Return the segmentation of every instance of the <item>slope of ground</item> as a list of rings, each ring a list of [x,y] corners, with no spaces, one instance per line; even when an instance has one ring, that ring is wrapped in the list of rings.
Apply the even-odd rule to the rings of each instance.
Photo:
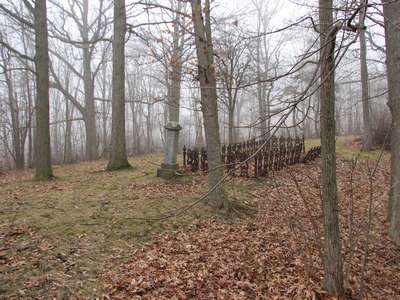
[[[321,216],[319,194],[319,162],[307,166],[297,165],[276,174],[275,179],[251,191],[251,204],[257,206],[259,212],[256,218],[233,224],[214,220],[194,223],[191,230],[180,230],[172,234],[161,235],[156,240],[133,252],[128,262],[120,266],[119,270],[105,275],[110,298],[115,299],[291,299],[327,299],[321,285],[322,272],[319,252],[322,244]],[[365,299],[400,299],[400,288],[398,284],[400,277],[400,251],[387,238],[387,225],[385,221],[388,182],[389,159],[384,157],[372,179],[369,175],[377,162],[362,160],[353,171],[353,162],[340,158],[338,164],[341,224],[347,294],[349,298],[358,298],[361,290]],[[365,287],[361,289],[362,276]]]
[[[220,218],[206,205],[200,204],[181,217],[160,221],[146,221],[147,218],[158,217],[192,202],[206,190],[205,176],[187,176],[172,182],[167,182],[155,177],[157,165],[163,158],[159,155],[146,155],[129,159],[135,169],[109,173],[103,171],[107,161],[88,162],[72,165],[55,167],[56,180],[47,183],[32,181],[32,170],[4,172],[0,178],[0,298],[49,298],[53,296],[57,298],[84,297],[92,298],[103,294],[103,285],[99,278],[106,271],[112,269],[126,259],[132,251],[156,234],[165,231],[173,231],[197,219]],[[246,199],[249,190],[260,183],[256,180],[251,183],[238,179],[228,187],[231,197]]]
[[[98,297],[117,299],[231,299],[310,298],[324,296],[321,286],[321,264],[319,256],[321,213],[319,195],[319,161],[306,165],[297,165],[277,173],[271,179],[254,179],[232,178],[226,183],[230,198],[257,208],[257,215],[246,219],[227,220],[201,203],[180,217],[157,221],[148,220],[195,201],[206,189],[206,178],[202,176],[187,176],[169,183],[154,177],[156,166],[162,160],[160,156],[140,156],[130,160],[135,169],[111,173],[103,172],[105,161],[55,167],[56,180],[48,183],[31,181],[32,171],[4,172],[0,177],[0,297],[6,299],[92,299]],[[376,157],[370,162],[363,156],[354,172],[351,186],[351,161],[341,158],[338,164],[343,250],[345,254],[346,280],[350,295],[357,296],[365,251],[370,193],[368,172],[376,162]],[[373,179],[373,185],[369,251],[365,272],[365,294],[368,299],[400,299],[399,251],[387,240],[385,215],[389,174],[389,158],[385,155]],[[293,173],[304,197],[296,187]]]

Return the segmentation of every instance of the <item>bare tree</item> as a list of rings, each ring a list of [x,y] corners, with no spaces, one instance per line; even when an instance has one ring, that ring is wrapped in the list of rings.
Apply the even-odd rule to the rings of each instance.
[[[166,178],[174,177],[177,166],[177,159],[179,139],[179,131],[182,129],[179,123],[181,90],[182,72],[182,62],[183,50],[185,39],[184,29],[182,28],[183,18],[181,14],[184,9],[183,5],[179,0],[176,4],[175,1],[171,1],[172,9],[176,10],[174,14],[172,38],[172,51],[169,58],[170,62],[166,65],[167,89],[167,103],[168,111],[165,115],[168,120],[165,127],[165,153],[164,162],[161,167],[157,172],[158,176]]]
[[[322,173],[321,177],[322,189],[322,205],[324,220],[324,287],[328,293],[337,296],[342,296],[344,292],[343,283],[343,270],[341,252],[341,247],[338,212],[338,204],[336,174],[335,123],[335,46],[338,27],[332,25],[333,21],[332,0],[319,0],[320,43],[321,45],[321,70],[320,74],[321,80],[320,101],[321,99],[320,114],[322,156]]]
[[[387,65],[387,75],[389,94],[389,99],[388,103],[392,117],[391,140],[391,184],[389,200],[389,207],[388,212],[390,223],[389,234],[394,242],[400,245],[400,84],[400,53],[399,49],[400,39],[400,1],[383,0],[383,7],[385,22],[385,30]]]
[[[363,133],[364,145],[363,145],[366,150],[372,150],[372,132],[370,116],[370,102],[369,83],[369,79],[367,61],[366,33],[365,27],[360,33],[360,53],[361,75],[362,94],[363,114]],[[361,15],[360,20],[362,22],[364,22]],[[360,24],[364,27],[364,23]]]
[[[106,14],[111,6],[105,4],[104,0],[99,1],[98,13],[94,16],[93,20],[89,20],[90,4],[89,0],[74,0],[68,2],[68,8],[65,8],[62,3],[56,1],[52,1],[53,5],[60,9],[63,23],[68,24],[67,20],[71,19],[75,25],[80,36],[80,40],[76,41],[71,35],[69,31],[61,29],[54,23],[51,29],[53,36],[65,44],[77,48],[81,51],[81,56],[82,62],[81,67],[82,71],[77,68],[74,63],[68,60],[68,56],[64,56],[56,49],[51,49],[51,54],[66,65],[77,76],[82,79],[83,85],[84,103],[83,105],[67,90],[56,72],[51,68],[53,79],[52,86],[67,95],[72,104],[79,110],[82,115],[84,120],[86,140],[85,145],[85,155],[87,160],[95,160],[98,156],[98,147],[96,117],[95,92],[95,80],[104,62],[104,56],[108,53],[108,48],[104,47],[101,59],[96,59],[95,54],[97,49],[96,45],[103,41],[108,42],[105,36],[108,30],[108,21]],[[97,64],[93,67],[95,61]]]
[[[221,145],[220,140],[217,103],[216,79],[213,55],[213,47],[211,31],[210,0],[205,0],[205,5],[203,10],[201,0],[191,0],[192,13],[192,17],[194,28],[196,49],[198,61],[198,73],[201,91],[201,105],[203,114],[209,167],[208,184],[210,189],[209,202],[211,206],[220,209],[230,209],[228,200],[224,188],[222,180],[223,176],[223,171],[220,148]]]
[[[110,171],[131,167],[127,159],[125,129],[125,45],[126,23],[126,15],[125,0],[114,0],[114,26],[113,49],[113,65],[112,88],[112,128],[111,137],[110,158],[106,169]]]
[[[28,126],[21,126],[21,122],[20,118],[21,114],[20,107],[18,100],[18,95],[14,87],[14,83],[12,71],[10,71],[11,63],[10,53],[5,49],[0,49],[1,56],[2,62],[1,67],[3,71],[8,92],[8,104],[11,117],[11,124],[12,146],[13,151],[11,153],[17,169],[23,169],[25,164],[25,156],[24,152]]]
[[[47,6],[46,0],[36,0],[34,10],[35,45],[36,52],[35,56],[37,100],[36,103],[36,121],[35,154],[35,166],[36,170],[35,174],[35,178],[41,180],[47,180],[53,178],[51,163],[50,133],[49,124],[49,63],[48,42],[47,19]]]
[[[215,50],[217,59],[216,60],[218,78],[222,85],[222,91],[219,98],[222,103],[226,108],[228,113],[228,139],[229,143],[236,143],[235,116],[235,112],[238,98],[239,88],[242,85],[246,78],[247,72],[249,69],[251,58],[248,52],[249,40],[244,39],[241,35],[241,31],[235,23],[233,25],[230,29],[230,25],[225,26],[217,32],[218,36],[216,40]]]
[[[282,44],[282,41],[277,42],[276,45],[271,44],[271,39],[269,39],[265,33],[272,29],[271,21],[276,13],[280,2],[276,1],[251,0],[257,11],[256,40],[255,51],[255,55],[253,55],[253,60],[255,64],[255,70],[257,81],[256,89],[258,106],[259,130],[262,137],[268,138],[271,124],[270,112],[271,106],[270,99],[271,93],[274,87],[274,81],[267,81],[268,77],[276,76],[277,68],[279,64],[279,50]]]

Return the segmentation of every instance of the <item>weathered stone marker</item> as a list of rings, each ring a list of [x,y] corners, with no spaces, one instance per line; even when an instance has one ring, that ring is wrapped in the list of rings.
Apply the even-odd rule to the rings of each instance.
[[[178,164],[177,163],[177,159],[179,139],[179,131],[183,128],[176,122],[171,121],[165,126],[166,132],[165,152],[165,156],[164,163],[160,165],[162,167],[157,169],[157,176],[166,179],[170,179],[177,175],[176,174]]]

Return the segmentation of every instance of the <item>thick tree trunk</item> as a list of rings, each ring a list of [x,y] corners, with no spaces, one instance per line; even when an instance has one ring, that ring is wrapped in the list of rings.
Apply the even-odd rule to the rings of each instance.
[[[35,157],[35,166],[36,170],[35,174],[35,178],[39,180],[47,180],[53,178],[51,163],[50,133],[49,124],[49,65],[48,42],[47,19],[47,15],[46,0],[35,0],[35,50],[36,84],[37,92],[36,115]]]
[[[94,89],[92,80],[86,77],[84,81],[85,97],[85,107],[84,118],[86,139],[85,146],[85,155],[87,160],[94,160],[98,158],[97,130],[96,123],[96,119],[94,99]],[[88,79],[91,82],[87,82]]]
[[[165,128],[165,149],[164,162],[158,170],[157,175],[167,179],[175,177],[177,166],[177,157],[179,145],[179,132],[182,128],[179,124],[180,102],[181,92],[182,62],[182,46],[181,39],[183,40],[181,27],[180,26],[181,17],[180,13],[182,9],[182,3],[178,2],[177,10],[173,26],[173,46],[172,53],[169,64],[169,69],[167,69],[167,77],[169,75],[167,97],[168,113],[166,114],[168,118]]]
[[[182,64],[182,46],[180,42],[181,38],[181,32],[179,23],[181,15],[177,14],[176,19],[174,23],[173,42],[173,50],[170,64],[171,68],[169,75],[169,82],[170,82],[168,90],[168,116],[170,122],[175,122],[179,123],[180,104],[181,88]],[[177,10],[180,11],[180,3]]]
[[[225,193],[223,182],[223,171],[220,148],[221,147],[219,130],[218,115],[215,70],[213,60],[213,50],[211,33],[209,0],[206,0],[206,4],[204,10],[206,20],[203,19],[201,0],[191,0],[192,12],[192,18],[194,26],[196,49],[198,61],[198,72],[201,90],[201,103],[204,121],[205,133],[209,168],[208,179],[208,183],[210,191],[209,198],[209,204],[213,207],[220,209],[230,209],[229,202]]]
[[[387,64],[387,72],[389,95],[389,99],[388,103],[392,117],[391,144],[391,186],[389,202],[388,215],[390,222],[389,235],[396,244],[400,245],[400,83],[400,52],[399,48],[400,42],[400,1],[395,1],[383,0],[383,8],[385,20],[385,29]]]
[[[112,127],[111,140],[110,159],[106,170],[116,170],[130,167],[127,157],[126,149],[125,128],[125,47],[126,19],[125,0],[114,0],[114,26],[113,49],[113,64],[112,87]]]
[[[360,31],[360,55],[361,73],[362,93],[363,115],[363,148],[366,150],[371,150],[373,145],[372,144],[372,132],[370,118],[370,105],[368,72],[367,61],[367,54],[366,43],[365,30]]]
[[[335,134],[335,91],[334,76],[335,62],[334,55],[336,35],[338,29],[333,27],[332,4],[332,0],[319,0],[319,9],[321,52],[321,78],[322,84],[320,92],[321,108],[320,114],[322,157],[322,173],[321,177],[322,189],[322,205],[324,221],[324,287],[328,293],[338,297],[342,296],[344,291],[343,284],[343,275],[340,234],[338,212],[338,199],[337,194],[336,171]]]
[[[82,46],[83,68],[84,99],[85,101],[85,112],[84,117],[85,123],[86,143],[85,141],[86,153],[86,160],[94,160],[98,158],[98,147],[97,136],[96,117],[94,97],[94,79],[92,74],[91,65],[91,60],[92,60],[90,47],[93,47],[89,44]],[[89,32],[90,30],[88,22],[89,6],[89,0],[83,0],[82,27],[82,31],[81,33],[83,41],[89,41]]]

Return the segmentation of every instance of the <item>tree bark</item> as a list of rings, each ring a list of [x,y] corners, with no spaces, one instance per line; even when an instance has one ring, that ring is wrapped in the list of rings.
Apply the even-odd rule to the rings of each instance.
[[[372,144],[372,132],[370,118],[370,105],[368,72],[367,61],[367,53],[366,44],[365,29],[360,32],[360,53],[361,75],[362,94],[363,118],[363,141],[364,139],[363,148],[366,150],[371,150],[373,145]]]
[[[353,104],[351,100],[352,100],[352,93],[351,84],[349,84],[349,88],[348,93],[349,96],[347,102],[347,118],[348,116],[347,125],[347,135],[351,135],[353,132],[354,131],[353,126]]]
[[[66,119],[65,130],[64,151],[64,156],[63,160],[65,164],[68,164],[73,162],[72,151],[72,121],[69,119],[72,117],[72,113],[73,111],[69,104],[69,100],[67,98],[66,100],[66,108],[65,115]]]
[[[336,35],[338,30],[333,24],[332,7],[332,0],[319,0],[319,9],[321,52],[321,83],[320,98],[321,102],[320,107],[320,116],[322,156],[322,172],[321,176],[322,192],[322,204],[324,223],[324,287],[328,293],[338,297],[342,296],[344,291],[343,284],[343,274],[339,225],[336,173],[335,132],[335,87],[334,78],[335,60],[334,56]]]
[[[112,85],[112,125],[111,142],[110,157],[107,168],[109,171],[122,169],[131,167],[127,158],[125,132],[125,45],[126,19],[125,0],[114,0],[114,26],[113,49],[113,62]]]
[[[259,113],[260,131],[260,133],[263,139],[267,134],[267,121],[268,115],[267,117],[265,98],[262,96],[264,95],[263,90],[263,86],[261,82],[262,79],[260,67],[260,63],[258,60],[257,64],[257,81],[258,79],[257,88],[258,109]],[[257,50],[257,55],[259,61],[259,50]]]
[[[257,86],[258,112],[259,112],[260,132],[262,138],[266,137],[268,131],[267,126],[267,115],[265,99],[264,95],[265,93],[263,89],[264,87],[262,82],[260,81],[264,79],[261,70],[261,37],[257,37],[257,47],[256,51],[257,59],[257,81],[258,79]],[[261,12],[259,12],[257,18],[257,30],[258,34],[261,34]]]
[[[201,107],[203,114],[209,168],[208,179],[208,183],[210,191],[209,198],[209,204],[218,209],[230,209],[229,202],[225,193],[223,182],[223,171],[220,148],[221,147],[220,138],[218,116],[215,70],[213,60],[213,50],[210,19],[210,5],[209,0],[206,0],[204,9],[205,21],[203,17],[201,0],[191,0],[192,12],[192,18],[194,26],[196,50],[198,61],[198,73],[201,90]]]
[[[318,121],[320,118],[320,95],[318,94],[317,93],[315,101],[314,118],[314,127],[315,137],[319,137],[321,133],[320,130],[320,122]]]
[[[390,221],[389,234],[391,238],[396,244],[400,245],[400,84],[400,53],[399,49],[400,41],[400,1],[383,0],[383,7],[385,22],[386,55],[387,57],[387,74],[389,94],[388,104],[390,109],[392,118],[391,139],[391,187],[389,197],[388,218]]]
[[[179,123],[180,104],[181,88],[182,66],[182,49],[181,38],[182,31],[180,28],[181,15],[179,14],[181,11],[181,4],[179,1],[176,16],[173,27],[173,46],[172,55],[170,63],[171,71],[170,69],[169,76],[168,97],[168,116],[170,122],[175,122]]]
[[[203,130],[203,126],[204,122],[202,122],[202,117],[198,110],[199,102],[198,98],[196,97],[194,100],[193,105],[194,103],[193,109],[194,109],[195,129],[195,147],[198,148],[202,147],[205,145],[204,141]]]
[[[174,178],[177,165],[177,157],[179,145],[179,132],[182,128],[179,124],[181,88],[182,69],[183,33],[181,26],[181,17],[182,3],[178,1],[177,5],[173,27],[173,39],[172,52],[167,70],[168,77],[169,75],[167,96],[168,114],[167,112],[168,121],[165,127],[165,147],[164,164],[161,165],[161,169],[157,172],[158,176],[166,178]]]
[[[91,65],[91,59],[92,61],[91,53],[90,44],[87,44],[82,47],[83,61],[83,79],[84,89],[85,109],[84,120],[85,118],[86,146],[86,160],[94,160],[98,158],[97,130],[96,125],[95,103],[94,100],[94,79],[92,74]],[[89,30],[90,30],[88,22],[89,6],[89,0],[83,0],[82,27],[82,37],[83,41],[89,41]]]
[[[47,11],[46,0],[35,0],[35,52],[36,84],[37,92],[36,115],[35,160],[35,179],[40,180],[48,180],[53,178],[53,174],[51,164],[50,131],[49,126],[49,65],[48,42],[47,19]]]
[[[228,138],[229,144],[232,144],[236,142],[236,136],[235,123],[235,119],[234,108],[230,107],[228,110],[228,123],[229,133]]]
[[[65,99],[65,118],[66,122],[65,127],[64,148],[64,153],[63,160],[65,164],[68,164],[73,162],[72,150],[72,122],[71,120],[73,116],[73,107],[70,106],[70,102],[68,98],[66,96]],[[65,78],[66,88],[68,90],[70,83],[70,74],[68,71]]]
[[[102,157],[108,157],[109,153],[109,145],[107,135],[107,126],[108,120],[107,103],[104,101],[102,101],[102,141],[103,145],[102,150]],[[107,94],[108,87],[107,82],[107,66],[105,63],[102,68],[102,96],[105,100],[106,99],[108,95]]]

